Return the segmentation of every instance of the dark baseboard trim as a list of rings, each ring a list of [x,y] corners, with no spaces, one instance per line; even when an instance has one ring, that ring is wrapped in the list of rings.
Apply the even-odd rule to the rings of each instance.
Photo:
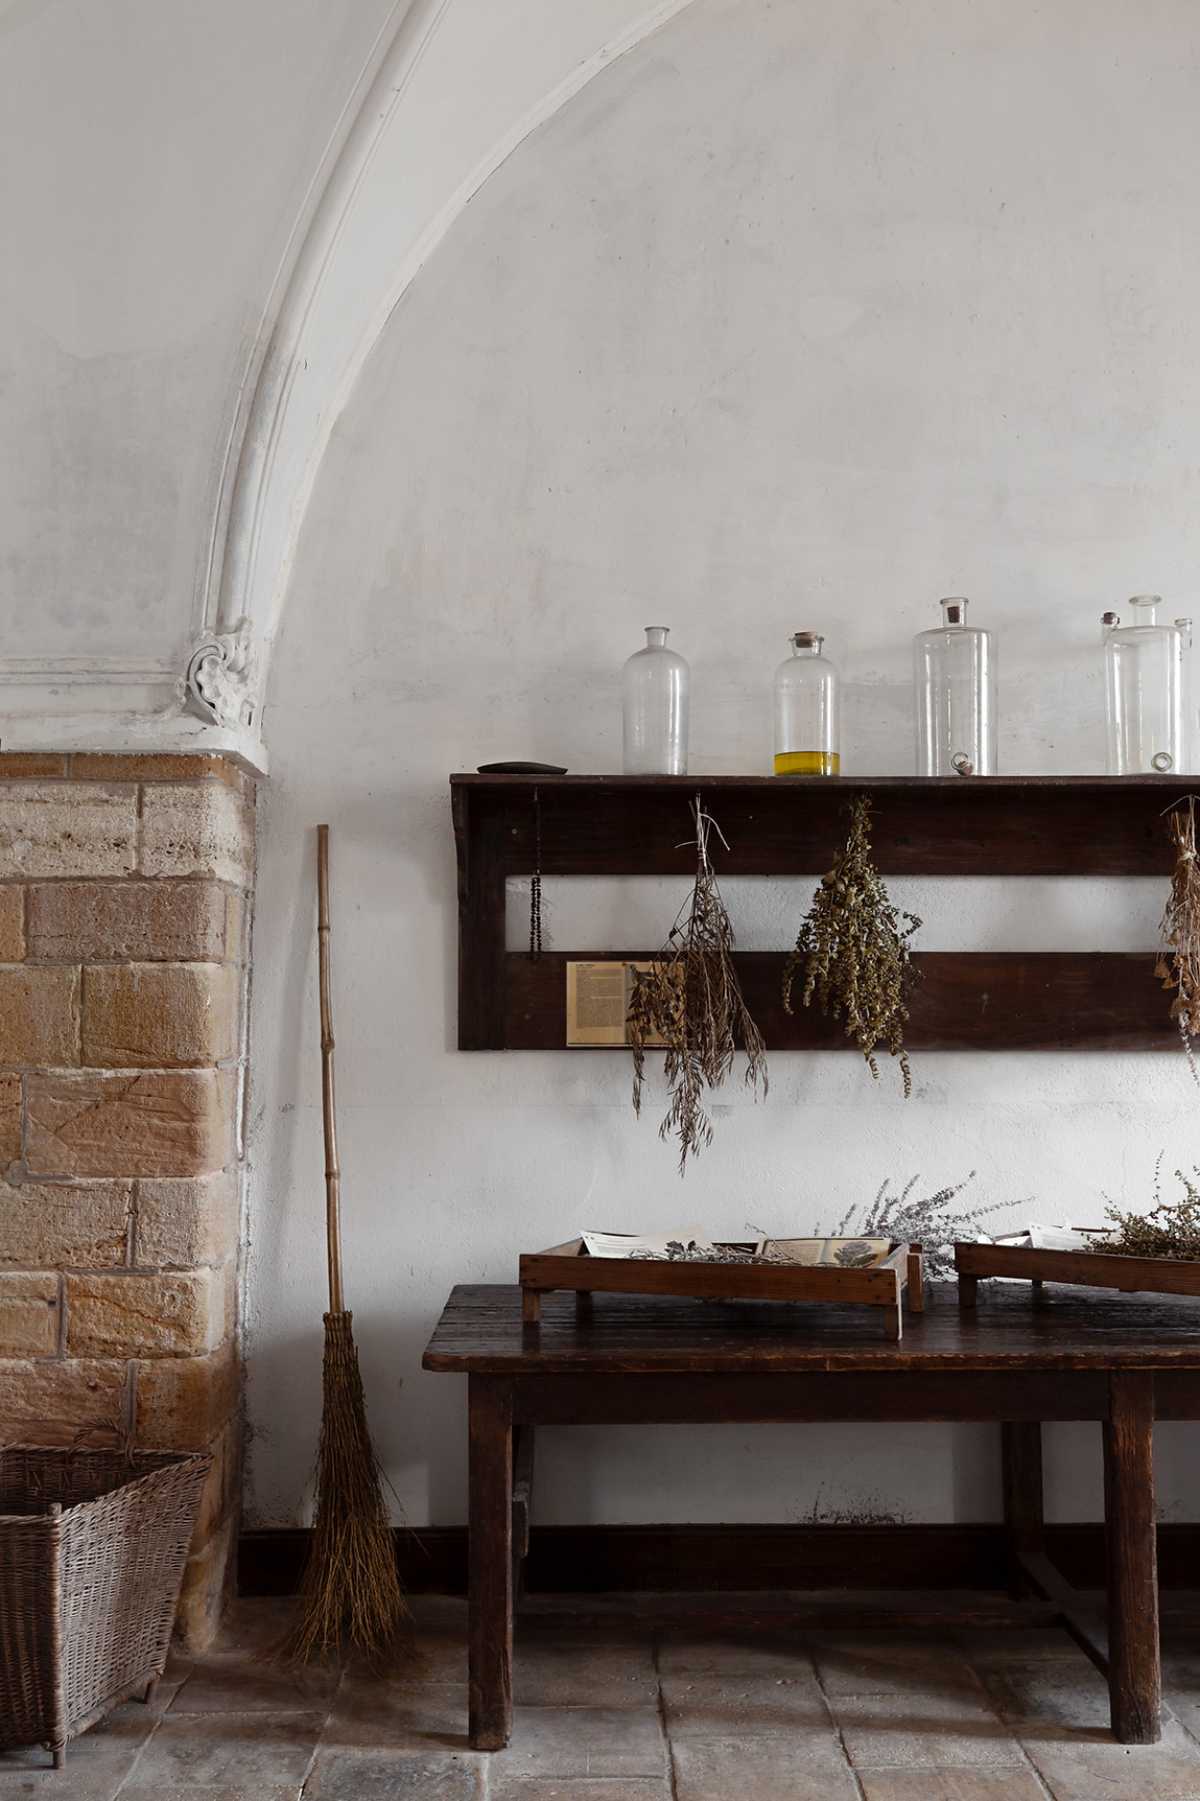
[[[534,1527],[525,1578],[530,1592],[557,1593],[748,1591],[778,1589],[1003,1589],[1009,1575],[1003,1531],[999,1525],[790,1525],[708,1525]],[[405,1589],[411,1593],[466,1593],[467,1535],[463,1526],[397,1532],[397,1554]],[[243,1595],[290,1595],[298,1590],[310,1536],[306,1528],[245,1530],[239,1544],[239,1586]],[[1096,1522],[1048,1526],[1047,1551],[1066,1579],[1077,1588],[1100,1588],[1105,1582],[1104,1527]],[[1160,1584],[1165,1588],[1200,1587],[1200,1524],[1167,1524],[1158,1533]]]

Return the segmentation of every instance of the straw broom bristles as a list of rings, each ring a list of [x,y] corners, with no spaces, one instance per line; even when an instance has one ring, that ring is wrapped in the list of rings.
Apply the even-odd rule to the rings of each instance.
[[[351,1314],[343,1305],[340,1217],[340,1176],[336,1132],[329,941],[328,826],[318,827],[318,923],[327,1231],[330,1309],[324,1316],[323,1405],[316,1475],[316,1500],[311,1547],[302,1588],[301,1616],[284,1649],[293,1660],[304,1662],[355,1647],[377,1660],[396,1646],[409,1615],[399,1581],[381,1466],[370,1436]]]

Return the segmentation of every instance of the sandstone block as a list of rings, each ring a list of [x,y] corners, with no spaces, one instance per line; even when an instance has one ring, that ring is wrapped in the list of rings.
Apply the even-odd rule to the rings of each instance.
[[[0,1076],[0,1171],[21,1157],[21,1079],[18,1075],[4,1074]]]
[[[192,1266],[222,1262],[236,1251],[239,1233],[239,1183],[236,1168],[210,1176],[185,1179],[146,1179],[138,1185],[134,1263],[148,1267]]]
[[[13,779],[30,781],[65,776],[68,772],[68,759],[66,753],[14,752],[0,753],[0,779]]]
[[[225,1606],[232,1597],[236,1541],[236,1521],[230,1520],[200,1551],[189,1557],[186,1564],[174,1629],[185,1650],[198,1653],[208,1649],[216,1638]]]
[[[21,962],[25,955],[25,890],[21,885],[8,883],[0,886],[0,963]]]
[[[250,913],[241,892],[226,890],[226,924],[224,957],[231,962],[244,964],[249,961],[249,933]]]
[[[253,785],[253,779],[237,764],[227,757],[212,753],[191,754],[187,753],[73,753],[69,772],[74,778],[115,782],[140,782],[183,781],[203,779],[220,781],[240,791]]]
[[[17,1360],[0,1361],[0,1443],[71,1444],[84,1431],[88,1445],[101,1446],[116,1443],[123,1416],[126,1364],[114,1361],[56,1359],[39,1361]]]
[[[207,1356],[147,1360],[136,1365],[135,1431],[138,1443],[149,1448],[191,1450],[205,1447],[234,1414],[239,1400],[240,1368],[233,1343],[229,1342]]]
[[[157,1074],[115,1075],[88,1072],[62,1075],[37,1074],[28,1076],[26,1167],[30,1176],[192,1176],[222,1169],[230,1159],[235,1082],[232,1070]]]
[[[203,875],[242,886],[248,885],[254,866],[254,814],[250,800],[222,783],[204,782],[191,785],[168,783],[147,786],[143,792],[141,868],[145,875],[159,877]]]
[[[73,1356],[175,1356],[210,1352],[224,1338],[226,1310],[225,1279],[223,1271],[206,1270],[165,1274],[118,1273],[69,1275],[66,1279],[67,1309],[67,1350]]]
[[[0,1064],[58,1066],[78,1063],[79,974],[73,967],[0,966]]]
[[[82,1010],[82,1061],[89,1067],[111,1068],[192,1066],[218,1063],[237,1054],[239,977],[235,968],[220,964],[137,963],[128,965],[91,965],[84,971]]]
[[[208,1447],[214,1460],[205,1481],[191,1541],[191,1554],[199,1552],[239,1511],[241,1479],[241,1434],[240,1421],[232,1420]]]
[[[62,882],[32,885],[29,890],[28,953],[32,958],[87,961],[132,960],[220,961],[226,954],[228,891],[213,883],[190,881],[133,881],[125,883]]]
[[[5,785],[0,816],[0,877],[120,876],[136,867],[137,825],[136,789],[62,781],[58,782],[15,782]]]
[[[18,1273],[0,1272],[0,1355],[23,1357],[53,1356],[58,1352],[60,1311],[58,1277],[51,1273]]]
[[[132,1184],[115,1182],[84,1184],[57,1183],[8,1185],[0,1182],[0,1265],[46,1270],[73,1267],[112,1268],[126,1262],[128,1227],[132,1209]]]

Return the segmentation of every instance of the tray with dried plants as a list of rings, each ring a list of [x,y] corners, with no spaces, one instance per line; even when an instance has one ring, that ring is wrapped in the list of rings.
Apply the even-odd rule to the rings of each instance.
[[[1108,1226],[1083,1229],[1084,1245],[1072,1250],[1031,1245],[956,1243],[954,1251],[962,1305],[975,1305],[978,1280],[990,1277],[1031,1280],[1038,1289],[1046,1282],[1146,1293],[1200,1296],[1200,1169],[1174,1171],[1184,1191],[1177,1201],[1167,1201],[1161,1195],[1161,1157],[1156,1164],[1152,1206],[1143,1214],[1107,1206]]]
[[[784,1239],[766,1241],[720,1241],[706,1245],[668,1244],[662,1255],[590,1256],[583,1236],[542,1252],[522,1254],[518,1262],[525,1325],[539,1327],[543,1295],[557,1291],[574,1291],[584,1316],[595,1293],[698,1299],[708,1301],[807,1301],[882,1308],[886,1333],[895,1339],[901,1336],[903,1303],[916,1313],[923,1308],[923,1275],[919,1245],[891,1241]],[[819,1245],[828,1262],[800,1261]]]

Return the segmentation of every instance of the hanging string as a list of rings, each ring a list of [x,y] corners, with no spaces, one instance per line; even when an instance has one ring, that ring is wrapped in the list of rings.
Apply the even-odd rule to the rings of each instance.
[[[531,961],[541,958],[543,948],[542,927],[542,832],[539,788],[535,785],[533,793],[534,833],[534,862],[530,885],[530,934],[529,955]]]
[[[704,809],[702,794],[698,790],[691,806],[696,825],[695,838],[679,842],[674,848],[685,848],[695,844],[699,854],[700,867],[705,875],[712,875],[712,869],[708,848],[709,833],[714,830],[726,850],[731,849],[718,822]]]

